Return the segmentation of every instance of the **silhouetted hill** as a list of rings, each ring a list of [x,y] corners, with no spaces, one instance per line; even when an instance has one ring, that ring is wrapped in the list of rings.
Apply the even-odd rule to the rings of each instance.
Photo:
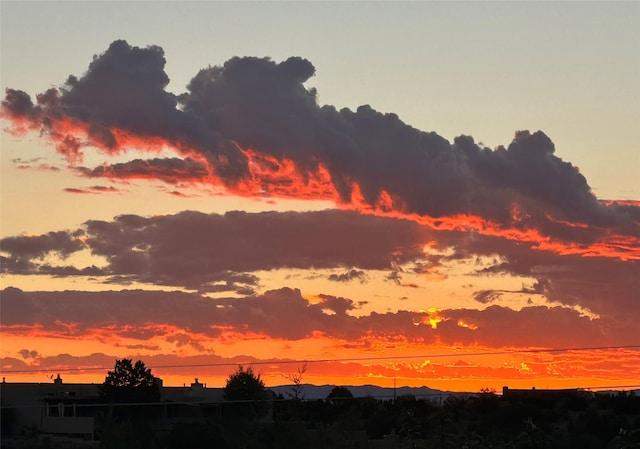
[[[383,387],[372,385],[364,385],[362,386],[344,386],[356,397],[372,397],[376,399],[392,399],[394,396],[394,388],[390,387]],[[411,395],[421,399],[436,398],[440,397],[444,398],[454,393],[424,387],[397,387],[395,393],[396,397],[407,395]],[[336,385],[322,385],[302,384],[302,398],[311,400],[318,399],[325,399]],[[277,394],[281,394],[285,398],[291,398],[293,385],[284,385],[269,388]]]

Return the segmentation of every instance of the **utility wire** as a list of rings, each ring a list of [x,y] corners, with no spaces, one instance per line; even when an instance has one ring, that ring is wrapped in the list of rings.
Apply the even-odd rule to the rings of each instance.
[[[610,350],[615,349],[640,349],[640,344],[635,345],[602,346],[592,347],[552,348],[541,349],[513,350],[495,351],[460,353],[461,352],[420,355],[376,356],[348,358],[304,359],[296,360],[255,361],[239,362],[226,362],[195,364],[166,365],[146,366],[156,370],[162,369],[218,367],[245,365],[272,365],[295,364],[358,362],[392,360],[425,359],[455,357],[472,357],[519,354],[552,353]],[[1,373],[22,373],[55,372],[62,373],[66,372],[87,371],[108,370],[112,367],[69,367],[64,369],[58,368],[39,368],[8,370],[2,370]]]

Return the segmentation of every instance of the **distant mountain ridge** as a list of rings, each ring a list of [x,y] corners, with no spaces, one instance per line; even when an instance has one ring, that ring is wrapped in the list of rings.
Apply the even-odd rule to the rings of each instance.
[[[411,395],[421,399],[431,399],[445,398],[455,393],[432,389],[426,386],[420,387],[399,387],[395,388],[395,393],[393,387],[382,387],[373,385],[351,386],[345,386],[355,397],[370,397],[383,400],[407,395]],[[310,400],[321,399],[326,399],[336,385],[321,385],[303,384],[301,390],[301,398]],[[293,394],[293,385],[283,385],[268,388],[273,392],[286,398],[290,398]]]
[[[405,386],[395,388],[395,393],[393,387],[382,387],[374,385],[351,386],[347,385],[345,386],[356,398],[369,397],[381,400],[390,400],[396,397],[411,395],[419,399],[432,399],[437,401],[444,400],[450,396],[474,394],[470,392],[455,392],[433,389],[425,386],[419,387],[409,387]],[[313,400],[322,399],[326,399],[336,385],[323,385],[303,384],[301,391],[301,399]],[[294,392],[292,383],[289,385],[281,385],[267,388],[276,394],[281,395],[286,399],[292,398]],[[616,395],[622,393],[630,394],[640,396],[640,389],[634,390],[601,390],[592,392],[595,394],[607,394]]]

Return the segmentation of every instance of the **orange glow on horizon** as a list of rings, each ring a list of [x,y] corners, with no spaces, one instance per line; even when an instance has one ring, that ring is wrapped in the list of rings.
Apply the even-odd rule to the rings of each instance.
[[[125,357],[143,360],[166,385],[182,385],[197,377],[212,387],[221,387],[238,365],[253,366],[269,386],[288,384],[286,376],[305,363],[309,364],[304,383],[355,385],[372,384],[391,387],[394,378],[398,385],[421,386],[454,391],[476,391],[488,387],[498,390],[504,385],[516,388],[584,388],[609,385],[636,385],[640,366],[640,349],[567,350],[556,352],[545,352],[544,348],[493,347],[480,345],[444,344],[436,340],[431,343],[398,335],[393,336],[379,335],[370,332],[355,340],[340,339],[317,332],[295,341],[221,326],[216,336],[207,336],[171,326],[148,323],[140,328],[110,326],[88,330],[84,337],[65,335],[63,326],[55,333],[42,330],[42,325],[3,327],[3,343],[2,376],[10,382],[46,382],[48,375],[60,373],[67,382],[87,382],[100,383],[117,358]],[[444,320],[437,309],[429,309],[421,322],[416,322],[435,330]],[[473,323],[460,319],[455,323],[472,331],[479,328]],[[39,348],[37,353],[27,353],[24,347]],[[67,354],[59,354],[62,347]]]
[[[517,352],[509,353],[509,348],[465,347],[450,347],[441,345],[421,346],[408,344],[402,351],[369,352],[340,349],[333,344],[331,357],[294,360],[285,358],[254,359],[243,357],[228,359],[203,356],[180,357],[163,355],[127,356],[136,359],[140,358],[166,386],[181,386],[197,377],[211,387],[223,387],[230,373],[240,365],[252,366],[268,386],[284,385],[289,383],[287,376],[305,363],[309,366],[303,382],[318,385],[361,385],[372,384],[384,387],[392,387],[394,379],[398,386],[426,386],[442,390],[476,392],[487,387],[499,390],[505,385],[514,388],[591,388],[620,385],[637,385],[637,374],[640,370],[637,350],[570,351],[565,353]],[[9,358],[2,361],[2,376],[9,382],[49,382],[52,375],[60,374],[66,382],[101,383],[116,357],[101,356],[101,363],[91,363],[91,356],[66,357],[66,363],[48,363],[28,367],[12,364]]]

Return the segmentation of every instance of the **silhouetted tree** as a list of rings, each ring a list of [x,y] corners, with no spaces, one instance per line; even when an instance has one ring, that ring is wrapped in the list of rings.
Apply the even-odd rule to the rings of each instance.
[[[291,391],[288,395],[295,400],[301,400],[305,398],[302,391],[302,382],[304,375],[307,370],[307,364],[305,363],[302,367],[298,369],[296,373],[291,373],[286,376],[293,384]]]
[[[349,389],[343,386],[335,386],[331,391],[327,397],[327,399],[332,401],[336,400],[340,400],[353,398],[353,395]]]
[[[161,396],[160,387],[160,380],[153,375],[143,362],[139,360],[134,364],[131,359],[116,359],[114,370],[108,372],[104,382],[98,387],[100,399],[109,404],[109,412],[101,424],[100,438],[105,448],[116,448],[125,447],[133,449],[149,447],[154,439],[150,424],[152,419],[158,416],[160,409],[150,405],[159,401]]]
[[[347,415],[352,418],[353,413],[349,412],[354,403],[351,399],[353,399],[353,395],[349,389],[343,386],[335,386],[328,395],[326,402],[330,404],[336,419],[344,425],[343,418]]]
[[[99,386],[99,395],[105,402],[121,404],[126,403],[148,403],[160,401],[160,380],[151,374],[151,369],[146,368],[145,364],[139,360],[134,364],[131,359],[122,358],[115,361],[114,371],[109,371],[103,384]]]
[[[250,366],[245,370],[243,366],[239,366],[237,371],[230,375],[224,388],[224,396],[225,400],[231,402],[232,407],[227,407],[228,410],[233,410],[236,416],[240,415],[249,418],[255,418],[265,415],[268,410],[269,406],[268,402],[269,394],[264,384],[259,375],[254,374],[253,370]]]

